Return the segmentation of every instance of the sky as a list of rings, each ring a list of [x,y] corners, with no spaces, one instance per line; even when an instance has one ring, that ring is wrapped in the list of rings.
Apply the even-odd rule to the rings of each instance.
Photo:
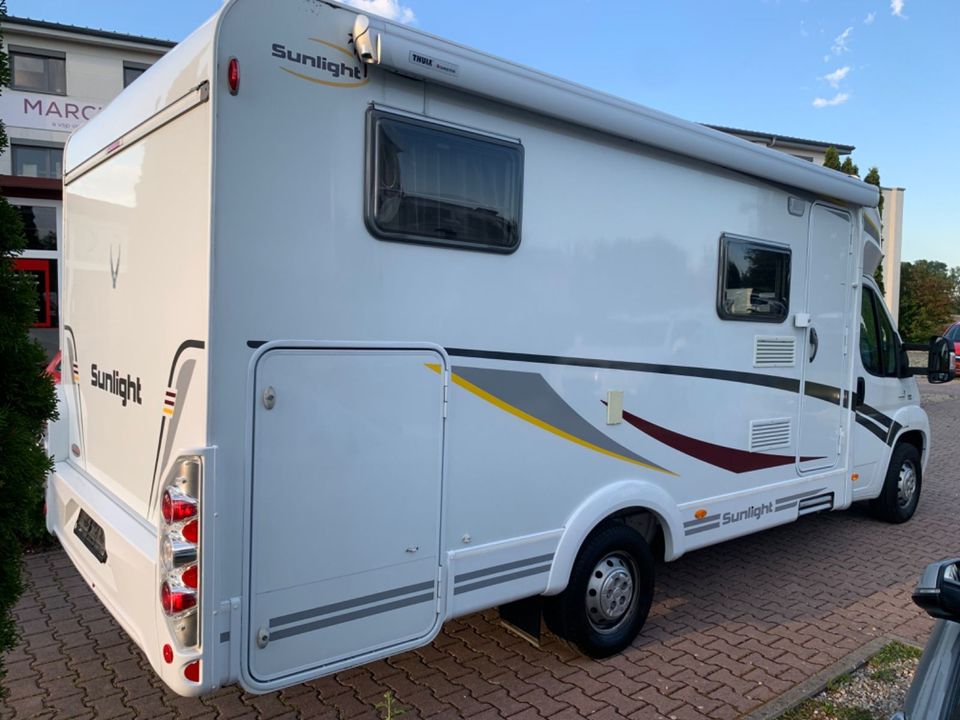
[[[852,156],[863,176],[869,167],[878,166],[884,186],[905,187],[902,260],[931,259],[960,267],[960,224],[955,219],[960,192],[952,186],[960,174],[960,40],[960,0],[630,0],[620,3],[578,0],[350,0],[353,4],[440,36],[693,121],[857,146]],[[181,41],[220,6],[220,0],[165,0],[159,3],[115,0],[8,0],[9,14]]]

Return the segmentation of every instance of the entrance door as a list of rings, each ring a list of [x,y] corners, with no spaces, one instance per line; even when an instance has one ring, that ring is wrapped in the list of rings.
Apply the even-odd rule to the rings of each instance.
[[[806,306],[811,318],[803,354],[804,361],[797,465],[800,472],[811,472],[832,468],[838,463],[844,421],[843,390],[846,380],[845,330],[848,326],[851,265],[852,221],[849,212],[814,203],[811,212],[808,247],[808,278]]]
[[[323,348],[293,347],[268,349],[257,361],[254,407],[249,585],[245,600],[246,642],[244,684],[254,690],[265,690],[324,674],[428,640],[438,626],[438,582],[446,360],[441,350],[428,348]]]

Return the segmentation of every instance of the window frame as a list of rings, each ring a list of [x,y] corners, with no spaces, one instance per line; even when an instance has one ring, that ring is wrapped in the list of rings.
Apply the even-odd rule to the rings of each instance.
[[[45,141],[28,139],[24,140],[17,139],[11,140],[9,145],[11,162],[10,171],[12,176],[21,177],[32,177],[44,179],[57,179],[62,180],[63,176],[63,164],[65,145]],[[58,175],[39,175],[34,176],[18,174],[16,171],[17,167],[16,157],[17,151],[22,148],[50,151],[59,150],[60,154],[61,173]]]
[[[723,233],[720,237],[720,242],[716,302],[716,310],[720,319],[724,321],[749,322],[757,322],[773,324],[782,324],[787,321],[790,315],[790,295],[792,279],[792,249],[790,245],[762,239],[730,233]],[[747,315],[727,312],[724,307],[724,296],[727,266],[728,248],[731,241],[742,243],[785,255],[787,260],[785,274],[785,295],[786,305],[782,316]]]
[[[490,133],[400,111],[391,111],[371,104],[366,114],[364,201],[364,222],[371,235],[380,240],[506,255],[513,254],[520,247],[522,240],[523,188],[525,159],[524,148],[520,140]],[[510,246],[476,243],[384,230],[377,225],[374,211],[377,194],[377,134],[381,117],[449,135],[453,135],[512,149],[518,152],[517,187],[517,226],[516,241]]]
[[[29,92],[59,96],[67,96],[66,52],[14,45],[10,45],[7,49],[10,63],[10,89],[25,92]],[[54,60],[63,60],[63,92],[51,89],[49,66],[45,63],[46,88],[42,89],[15,84],[15,78],[16,60],[17,56],[27,56],[41,59],[45,61]]]
[[[123,88],[125,89],[131,85],[147,70],[151,67],[152,64],[125,60],[122,63],[122,80]],[[141,73],[130,84],[126,83],[126,71],[129,70],[137,70]]]
[[[900,350],[902,343],[899,333],[886,310],[886,306],[880,298],[878,290],[863,282],[862,289],[861,303],[868,299],[873,310],[875,336],[877,340],[877,356],[881,367],[879,373],[872,371],[863,360],[862,351],[860,347],[859,338],[857,343],[861,367],[868,374],[874,377],[887,378],[900,378],[901,367]],[[883,323],[880,316],[883,315],[890,330],[893,343],[893,368],[888,372],[884,367],[886,358],[883,350],[881,327]]]

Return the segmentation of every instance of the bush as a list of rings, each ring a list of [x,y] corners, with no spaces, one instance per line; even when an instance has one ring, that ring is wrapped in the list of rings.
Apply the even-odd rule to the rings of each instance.
[[[12,609],[21,592],[22,543],[44,539],[42,507],[44,482],[52,464],[41,445],[45,423],[55,417],[55,398],[52,380],[44,373],[45,354],[41,346],[29,338],[29,329],[34,322],[36,297],[32,276],[14,270],[13,260],[26,246],[20,213],[4,199],[0,197],[0,656],[16,642],[16,633],[12,618]],[[9,78],[6,55],[0,50],[0,83],[5,84]],[[6,139],[0,123],[0,153],[5,149]],[[0,18],[6,15],[5,2],[0,2]],[[0,657],[0,679],[4,673]]]

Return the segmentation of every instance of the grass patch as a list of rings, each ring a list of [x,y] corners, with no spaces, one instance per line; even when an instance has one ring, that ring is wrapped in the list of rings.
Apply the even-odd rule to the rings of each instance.
[[[838,705],[825,700],[810,699],[781,716],[781,720],[874,720],[873,715],[866,710]]]
[[[863,665],[851,672],[842,674],[829,681],[823,691],[780,716],[779,720],[878,720],[875,714],[881,710],[867,699],[879,693],[881,700],[898,689],[902,692],[904,683],[910,681],[905,675],[922,655],[921,649],[896,641],[890,641]],[[865,709],[864,704],[869,705],[873,710]],[[882,719],[889,717],[889,712]]]
[[[904,644],[898,641],[892,641],[886,645],[869,661],[868,666],[873,669],[880,670],[888,668],[902,661],[919,659],[922,654],[922,650],[918,648]]]

